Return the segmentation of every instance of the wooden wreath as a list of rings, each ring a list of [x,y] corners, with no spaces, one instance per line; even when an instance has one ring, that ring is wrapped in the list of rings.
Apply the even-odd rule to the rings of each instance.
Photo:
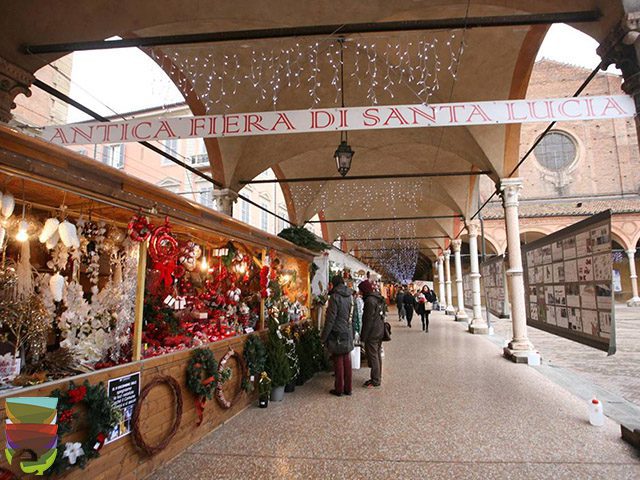
[[[223,377],[227,375],[226,365],[229,359],[234,358],[236,361],[240,370],[241,378],[245,379],[247,375],[247,367],[243,357],[230,348],[220,361],[218,368],[218,372],[221,377]],[[237,402],[244,390],[241,382],[240,386],[231,401],[227,400],[224,394],[223,387],[223,383],[219,382],[216,387],[216,398],[221,407],[227,409]]]
[[[133,413],[132,420],[132,437],[135,445],[149,456],[153,456],[166,448],[171,440],[176,434],[179,428],[181,422],[183,411],[183,400],[181,390],[179,384],[172,376],[160,375],[155,378],[145,385],[140,394],[140,396]],[[162,384],[166,384],[171,390],[173,394],[175,402],[175,418],[170,430],[163,440],[155,445],[150,445],[146,443],[140,430],[140,415],[143,403],[151,390],[155,387]]]

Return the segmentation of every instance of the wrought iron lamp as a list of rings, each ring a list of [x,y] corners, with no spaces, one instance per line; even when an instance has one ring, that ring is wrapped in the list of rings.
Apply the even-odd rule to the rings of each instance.
[[[347,131],[341,131],[341,141],[334,154],[334,157],[338,171],[344,177],[350,169],[353,156],[355,152],[350,147],[347,140]],[[344,39],[340,38],[338,41],[340,45],[340,75],[341,105],[344,109],[344,74],[343,70],[344,66],[343,57],[343,47]]]

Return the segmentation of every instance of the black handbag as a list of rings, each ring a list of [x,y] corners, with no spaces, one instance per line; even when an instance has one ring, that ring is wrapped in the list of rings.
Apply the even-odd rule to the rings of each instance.
[[[390,341],[391,339],[391,327],[390,323],[385,321],[384,324],[384,330],[382,340],[383,342]]]

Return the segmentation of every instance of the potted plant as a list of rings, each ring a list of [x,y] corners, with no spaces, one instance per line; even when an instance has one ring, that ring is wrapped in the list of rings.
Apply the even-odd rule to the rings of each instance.
[[[271,394],[271,380],[268,375],[264,370],[260,376],[258,383],[259,397],[259,408],[266,408],[268,407],[270,392]]]
[[[290,380],[285,386],[285,393],[291,393],[295,391],[296,382],[299,375],[300,375],[299,360],[296,350],[295,336],[297,335],[293,330],[289,324],[284,329],[284,338],[287,356],[290,369]]]
[[[277,321],[270,317],[269,324],[269,331],[267,345],[267,373],[271,380],[272,389],[271,390],[271,401],[282,401],[284,394],[284,388],[290,380],[291,376],[291,372],[284,339],[279,329]]]

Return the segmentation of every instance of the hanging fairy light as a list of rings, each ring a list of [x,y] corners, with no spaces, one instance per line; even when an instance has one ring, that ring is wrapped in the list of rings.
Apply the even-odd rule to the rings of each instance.
[[[207,259],[206,252],[203,248],[202,260],[201,261],[200,267],[201,271],[206,272],[209,270],[208,260]]]
[[[28,232],[29,224],[26,218],[26,212],[25,191],[24,180],[22,186],[22,215],[19,224],[17,233],[15,237],[17,241],[22,243],[27,241],[29,238]]]

